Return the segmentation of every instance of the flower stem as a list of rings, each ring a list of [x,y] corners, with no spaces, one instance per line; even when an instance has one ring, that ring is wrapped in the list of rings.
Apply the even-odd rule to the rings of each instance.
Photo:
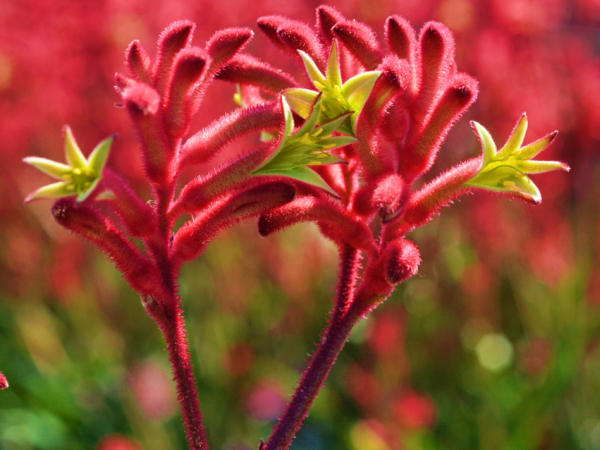
[[[166,327],[163,331],[168,346],[169,358],[171,362],[178,393],[178,398],[181,408],[190,450],[208,450],[209,448],[202,420],[202,415],[192,366],[188,340],[186,334],[184,317],[177,301],[175,313],[168,316],[166,322]]]
[[[348,338],[353,327],[360,317],[350,307],[354,291],[354,286],[360,261],[359,251],[345,244],[340,251],[341,263],[340,281],[334,310],[323,338],[302,377],[294,395],[277,424],[271,437],[265,446],[265,450],[287,450],[309,413],[311,407],[320,389],[324,384],[337,358]]]

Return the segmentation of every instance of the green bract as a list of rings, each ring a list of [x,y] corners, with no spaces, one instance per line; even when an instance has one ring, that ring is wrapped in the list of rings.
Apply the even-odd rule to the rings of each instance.
[[[108,157],[112,143],[115,137],[114,135],[104,140],[98,144],[87,159],[83,155],[76,142],[69,126],[65,126],[65,153],[68,164],[64,164],[39,157],[27,157],[22,160],[47,174],[61,181],[43,187],[33,192],[26,198],[26,202],[39,198],[57,198],[78,195],[77,201],[82,202],[92,193],[99,183],[102,177],[102,173]]]
[[[527,118],[524,113],[504,147],[498,151],[490,134],[483,126],[476,122],[471,122],[474,130],[478,136],[483,148],[483,159],[482,166],[478,173],[470,180],[465,185],[489,190],[514,193],[529,201],[537,204],[541,202],[541,196],[540,191],[527,175],[555,170],[569,170],[568,166],[562,162],[552,161],[533,161],[532,159],[547,147],[553,140],[557,133],[556,131],[528,145],[521,147],[527,128]]]
[[[322,101],[321,105],[322,113],[319,123],[324,123],[351,111],[351,120],[340,127],[339,131],[351,135],[355,135],[356,121],[374,86],[381,72],[377,71],[364,72],[353,77],[342,84],[339,62],[337,45],[334,40],[327,67],[327,77],[324,76],[315,63],[307,54],[299,50],[307,71],[314,85],[321,93]],[[287,89],[283,94],[293,110],[303,118],[307,118],[320,92],[299,88]]]
[[[286,100],[282,96],[282,102],[285,121],[284,129],[280,144],[274,152],[259,168],[254,171],[252,175],[276,175],[290,177],[322,188],[333,194],[337,195],[325,182],[319,175],[307,166],[342,163],[346,161],[328,152],[334,149],[357,142],[356,138],[349,136],[333,136],[332,133],[340,128],[350,116],[352,112],[347,112],[334,119],[317,126],[322,112],[322,98],[318,99],[312,111],[303,125],[296,133],[292,134],[294,130],[294,123],[291,109]]]

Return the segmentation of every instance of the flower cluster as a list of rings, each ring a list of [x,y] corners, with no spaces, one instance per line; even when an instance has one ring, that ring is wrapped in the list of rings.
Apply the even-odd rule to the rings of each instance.
[[[147,180],[155,197],[152,203],[145,202],[119,175],[105,167],[113,137],[101,142],[86,160],[67,126],[65,134],[67,165],[29,157],[24,160],[61,181],[36,191],[27,198],[62,197],[53,205],[53,215],[60,225],[90,240],[108,254],[142,298],[143,306],[165,334],[191,449],[208,449],[196,392],[176,277],[181,265],[200,256],[210,241],[221,231],[249,218],[259,217],[259,234],[266,236],[299,222],[316,222],[323,234],[338,244],[340,255],[340,280],[328,330],[269,441],[261,449],[288,449],[353,326],[388,297],[396,285],[416,274],[420,261],[419,249],[405,237],[409,231],[424,225],[455,197],[477,188],[497,191],[538,203],[541,196],[526,174],[566,168],[562,163],[529,161],[549,144],[554,134],[521,148],[527,122],[523,117],[505,147],[498,152],[488,132],[478,124],[473,125],[483,145],[484,155],[459,164],[417,190],[413,186],[431,169],[449,130],[477,98],[478,82],[455,68],[453,36],[445,26],[435,22],[426,23],[418,35],[405,19],[391,15],[384,26],[387,52],[367,25],[347,19],[330,6],[318,7],[316,28],[277,15],[260,18],[257,25],[270,40],[305,66],[305,83],[242,51],[254,34],[247,28],[231,28],[216,33],[203,48],[192,45],[193,22],[173,22],[159,37],[157,57],[153,60],[137,40],[126,51],[127,74],[117,74],[117,92],[138,136]],[[208,88],[216,79],[237,83],[239,108],[221,117],[188,138],[192,117],[197,113]],[[178,188],[183,168],[213,160],[228,144],[243,136],[262,133],[278,136]],[[186,213],[193,217],[177,230],[174,223]],[[362,280],[359,276],[363,253],[366,257]],[[380,221],[380,232],[374,234],[374,221]],[[143,246],[134,245],[132,238],[140,239]]]

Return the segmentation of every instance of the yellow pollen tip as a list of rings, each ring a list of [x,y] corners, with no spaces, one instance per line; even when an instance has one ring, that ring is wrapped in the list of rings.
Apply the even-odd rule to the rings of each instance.
[[[331,144],[323,145],[322,148],[326,150],[329,149],[335,148],[336,146],[337,145],[333,143]]]
[[[73,171],[74,174],[77,175],[81,175],[82,173],[81,169],[77,168],[74,168]]]
[[[515,183],[510,181],[504,181],[503,184],[505,187],[511,188],[515,187]]]
[[[339,85],[335,85],[334,88],[334,89],[337,93],[341,93],[341,89]]]
[[[75,185],[71,184],[66,186],[66,190],[70,191],[74,191],[75,189]]]
[[[320,90],[322,91],[325,87],[324,85],[317,81],[313,81],[314,85]]]
[[[321,109],[323,112],[327,110],[326,109],[325,105],[321,105]]]
[[[312,134],[313,137],[317,137],[318,136],[323,132],[323,128],[318,128],[318,130]]]

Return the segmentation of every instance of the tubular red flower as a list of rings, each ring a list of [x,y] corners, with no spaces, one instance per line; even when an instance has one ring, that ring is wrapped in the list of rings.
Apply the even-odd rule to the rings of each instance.
[[[407,59],[412,66],[414,63],[416,48],[416,35],[414,30],[407,20],[397,15],[393,15],[386,20],[385,27],[385,33],[386,41],[390,50],[400,58]]]
[[[275,93],[288,88],[298,86],[298,84],[292,76],[256,58],[249,55],[241,54],[234,57],[221,69],[217,72],[215,78],[236,83],[257,86],[268,92]]]
[[[420,55],[417,75],[418,81],[418,91],[417,100],[415,106],[415,115],[414,119],[418,124],[428,112],[437,98],[441,96],[446,85],[448,78],[451,74],[451,69],[454,63],[454,54],[455,46],[452,34],[443,24],[435,22],[428,22],[423,27],[420,34]]]
[[[383,57],[379,43],[373,30],[365,24],[355,21],[345,21],[336,23],[332,29],[333,33],[343,44],[349,51],[363,66],[367,70],[375,70],[382,61]]]
[[[328,46],[331,44],[334,37],[332,29],[337,23],[346,20],[342,14],[333,7],[325,5],[322,5],[317,8],[317,29],[321,38],[323,43]]]
[[[102,216],[97,209],[84,203],[77,204],[74,198],[64,198],[56,201],[52,208],[52,212],[55,219],[60,225],[93,242],[111,257],[117,267],[121,271],[128,282],[134,289],[143,294],[152,295],[156,298],[164,299],[169,297],[163,290],[161,283],[162,277],[156,266],[129,241],[123,235],[108,218]]]
[[[271,209],[287,203],[293,200],[295,193],[294,187],[288,183],[276,182],[270,182],[238,192],[232,194],[230,198],[220,203],[209,212],[202,213],[182,227],[175,236],[171,256],[172,261],[177,265],[196,259],[200,255],[211,240],[215,237],[217,233],[242,221],[261,214]]]
[[[151,206],[137,195],[137,194],[123,178],[111,170],[106,169],[103,173],[103,182],[107,188],[115,194],[115,199],[103,200],[96,200],[100,202],[107,202],[114,206],[115,210],[125,225],[129,233],[135,237],[144,237],[152,235],[156,230],[156,216]]]
[[[312,58],[320,63],[324,63],[324,53],[316,34],[312,28],[302,22],[293,20],[280,16],[273,15],[262,17],[257,21],[259,27],[271,41],[295,57],[299,57],[297,51],[301,50],[307,53]]]
[[[372,254],[376,253],[377,246],[369,228],[360,221],[355,219],[336,204],[324,198],[318,198],[303,196],[260,217],[259,222],[259,233],[263,236],[267,236],[297,223],[308,221],[315,222],[325,227],[327,237],[339,244],[346,243],[354,248],[366,251]]]
[[[280,129],[283,123],[283,116],[280,101],[273,101],[264,104],[247,108],[237,109],[223,116],[195,134],[185,142],[181,152],[180,165],[206,163],[218,154],[224,147],[240,137],[256,132]]]
[[[191,100],[191,96],[195,85],[197,85],[205,74],[210,58],[206,51],[196,47],[191,47],[180,51],[175,60],[171,77],[169,81],[168,94],[164,102],[164,128],[169,136],[177,138],[183,136],[188,130],[193,111],[193,106]]]
[[[8,380],[2,372],[0,372],[0,390],[2,390],[8,388],[9,386]]]
[[[476,99],[478,92],[478,83],[471,77],[465,74],[458,74],[453,79],[449,86],[447,87],[426,121],[415,134],[400,154],[401,165],[399,169],[407,183],[411,183],[430,169],[434,162],[438,152],[448,132],[453,125]]]
[[[134,40],[128,47],[125,53],[126,64],[133,76],[139,81],[148,84],[152,84],[152,63],[151,58],[138,40]]]
[[[379,67],[382,72],[375,85],[357,120],[356,127],[356,137],[360,140],[354,146],[361,162],[364,166],[364,175],[367,182],[378,177],[382,174],[395,171],[393,164],[394,160],[391,154],[386,154],[380,145],[378,132],[381,119],[387,107],[397,94],[408,87],[410,79],[410,69],[407,62],[389,55]]]
[[[122,94],[126,109],[136,129],[142,150],[145,169],[149,179],[156,184],[171,180],[173,175],[172,158],[174,151],[174,147],[167,144],[167,140],[158,116],[160,105],[160,97],[157,91],[143,83],[136,83],[135,85],[125,88]]]
[[[425,185],[418,191],[412,194],[402,215],[396,218],[392,218],[384,227],[384,240],[390,240],[396,237],[401,237],[415,228],[423,226],[436,216],[442,207],[447,205],[460,195],[468,192],[472,189],[463,184],[474,176],[481,166],[481,158],[472,158],[452,168]]]
[[[195,27],[195,23],[188,21],[177,21],[170,24],[161,34],[158,41],[158,51],[153,70],[153,78],[156,89],[162,95],[167,87],[173,63],[178,52],[184,48],[190,45]]]
[[[173,219],[186,212],[193,213],[198,212],[212,201],[226,194],[231,192],[251,174],[268,156],[273,150],[273,145],[261,147],[245,155],[230,163],[219,168],[207,175],[198,177],[186,185],[182,190],[178,199],[169,211],[169,216]]]
[[[228,61],[242,50],[252,38],[255,34],[248,28],[229,28],[223,30],[217,31],[206,44],[206,49],[211,58],[211,62],[209,70],[209,74],[214,74],[225,65]]]

